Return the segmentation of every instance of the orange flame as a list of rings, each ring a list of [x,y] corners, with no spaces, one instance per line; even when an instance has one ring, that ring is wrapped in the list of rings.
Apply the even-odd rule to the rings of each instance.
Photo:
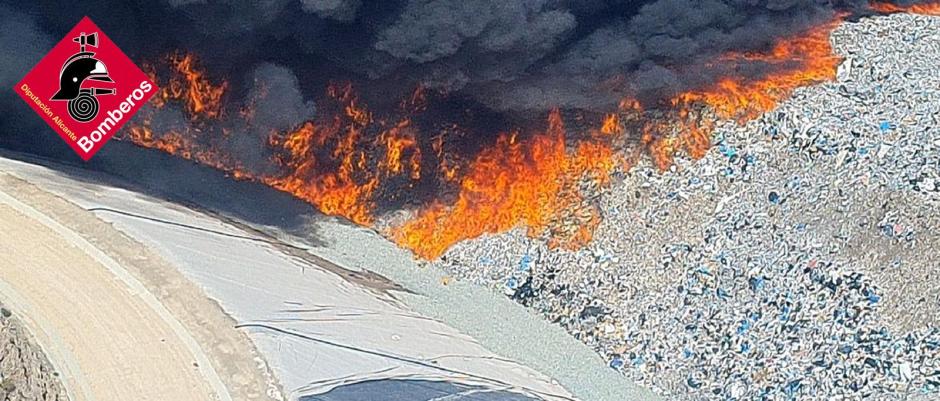
[[[620,123],[619,117],[617,114],[611,113],[605,117],[600,130],[603,134],[610,135],[618,135],[623,133],[622,129],[624,129]]]
[[[192,116],[201,116],[211,119],[219,118],[221,114],[221,99],[227,88],[227,82],[223,82],[219,85],[213,85],[205,78],[204,73],[194,68],[194,57],[189,54],[181,56],[177,55],[171,58],[171,65],[182,79],[175,79],[170,81],[165,89],[172,94],[171,98],[176,99],[184,98]]]
[[[420,257],[431,259],[439,256],[454,243],[486,233],[504,232],[521,224],[528,227],[529,235],[537,236],[543,234],[552,222],[581,206],[582,200],[574,185],[586,174],[594,174],[604,179],[614,165],[612,150],[597,144],[584,144],[572,158],[566,150],[564,126],[558,110],[550,113],[547,132],[535,135],[526,141],[519,140],[518,133],[501,134],[493,146],[484,150],[477,156],[460,182],[460,191],[456,202],[449,206],[436,203],[422,211],[417,217],[394,229],[392,236],[399,245],[412,250]],[[576,246],[588,241],[598,220],[596,213],[588,211],[586,221],[575,222],[576,231],[566,238],[554,236],[559,245]]]
[[[436,258],[458,241],[525,226],[530,236],[545,237],[551,246],[576,247],[589,242],[602,216],[581,189],[586,185],[608,185],[611,173],[619,166],[629,167],[629,161],[614,148],[627,134],[627,127],[638,130],[639,139],[659,169],[669,168],[674,154],[682,149],[694,158],[705,156],[717,118],[745,121],[771,109],[796,88],[833,78],[840,59],[832,54],[828,35],[843,16],[796,37],[781,40],[766,52],[725,54],[720,60],[725,63],[764,64],[769,72],[758,78],[728,76],[705,88],[675,95],[668,110],[645,110],[637,100],[623,99],[617,113],[606,114],[601,122],[578,142],[567,137],[559,110],[549,114],[546,131],[526,136],[513,132],[500,134],[495,142],[470,159],[464,160],[448,148],[444,137],[460,130],[456,125],[441,130],[436,136],[422,137],[409,116],[427,109],[428,95],[421,87],[398,105],[404,116],[387,125],[361,104],[350,85],[329,86],[326,108],[319,107],[322,117],[288,132],[272,132],[267,144],[274,153],[272,161],[279,171],[265,175],[251,174],[228,155],[220,154],[197,128],[155,136],[146,118],[126,134],[129,140],[227,171],[235,177],[263,182],[311,203],[326,214],[342,216],[361,225],[376,225],[376,195],[383,181],[402,178],[418,181],[425,171],[457,189],[453,203],[438,200],[417,211],[413,218],[389,229],[386,235],[421,258]],[[153,103],[158,108],[171,101],[182,103],[195,123],[222,116],[221,101],[228,84],[212,84],[190,55],[171,58],[173,77]],[[423,156],[433,160],[437,167],[422,171]],[[241,118],[251,118],[250,108],[240,112]],[[423,138],[430,149],[422,155]]]
[[[188,55],[173,55],[167,58],[174,76],[164,85],[160,85],[160,89],[156,96],[152,97],[151,102],[157,109],[163,108],[170,100],[182,103],[193,121],[219,118],[221,114],[222,100],[228,85],[225,81],[215,85],[206,78],[205,73],[195,67],[195,56]],[[130,126],[124,135],[138,145],[161,150],[189,160],[193,160],[212,167],[228,171],[236,178],[245,178],[246,174],[239,169],[230,167],[238,164],[196,142],[201,133],[198,128],[189,127],[182,131],[167,132],[155,137],[150,125],[152,114],[150,110],[151,115],[144,112],[141,116],[142,124]],[[159,82],[154,66],[145,63],[143,68],[153,82]]]
[[[270,145],[280,152],[276,162],[284,172],[281,176],[260,178],[263,182],[313,204],[326,214],[342,216],[358,224],[371,225],[374,221],[372,195],[380,182],[375,174],[369,170],[366,161],[367,155],[360,145],[362,131],[372,122],[371,113],[359,105],[351,87],[347,85],[343,87],[331,86],[328,91],[329,95],[343,104],[344,115],[335,116],[329,123],[317,125],[311,122],[304,123],[299,129],[282,135],[276,134],[271,137]],[[336,141],[326,160],[317,159],[318,150],[325,147],[330,140]]]
[[[769,52],[761,54],[749,53],[731,53],[722,58],[726,61],[760,61],[778,69],[759,80],[751,80],[735,77],[726,77],[707,90],[685,92],[672,99],[672,104],[680,108],[698,102],[706,104],[721,118],[747,120],[772,109],[782,99],[788,96],[795,88],[833,79],[841,58],[833,54],[829,39],[830,32],[841,22],[841,16],[831,22],[812,29],[805,34],[797,37],[778,41]]]
[[[648,146],[655,164],[661,169],[668,168],[672,163],[673,154],[680,149],[685,150],[694,159],[703,157],[711,145],[711,134],[715,127],[715,118],[706,115],[712,113],[720,119],[732,119],[740,123],[754,118],[774,108],[778,102],[788,97],[796,88],[834,79],[841,58],[833,54],[829,38],[832,31],[847,14],[839,14],[828,23],[815,27],[800,35],[780,40],[767,52],[741,53],[727,53],[720,58],[723,63],[763,63],[771,72],[760,78],[737,76],[724,77],[710,87],[681,93],[670,100],[674,115],[674,129],[678,132],[673,139],[669,133],[671,127],[647,126],[644,130],[644,141]]]
[[[405,168],[403,161],[406,154],[411,153],[407,160],[411,178],[416,180],[420,178],[421,149],[417,146],[417,141],[414,130],[410,126],[410,120],[405,119],[396,126],[380,134],[377,139],[385,148],[385,156],[378,166],[380,170],[384,170],[387,175],[397,175],[402,173]]]
[[[871,2],[870,7],[875,11],[883,13],[895,13],[906,12],[925,15],[940,16],[940,2],[931,2],[906,6],[900,6],[892,3],[884,2]]]

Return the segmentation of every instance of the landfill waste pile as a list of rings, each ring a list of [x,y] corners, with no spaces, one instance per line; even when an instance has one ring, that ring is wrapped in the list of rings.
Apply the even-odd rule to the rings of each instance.
[[[726,121],[715,130],[712,150],[700,160],[680,159],[665,173],[646,163],[624,173],[592,199],[605,217],[589,246],[576,251],[548,248],[544,241],[527,237],[523,228],[458,244],[434,263],[457,278],[482,284],[504,293],[562,326],[606,357],[611,367],[675,400],[773,400],[940,399],[940,138],[940,17],[897,14],[844,23],[830,36],[835,51],[844,58],[836,81],[800,89],[773,111],[743,125]]]

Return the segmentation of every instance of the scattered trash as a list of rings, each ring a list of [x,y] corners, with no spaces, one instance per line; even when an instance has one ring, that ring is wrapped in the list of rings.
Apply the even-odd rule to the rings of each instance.
[[[609,365],[612,368],[617,370],[621,369],[624,365],[625,363],[624,361],[621,357],[617,356],[610,360]]]
[[[763,288],[764,284],[764,279],[761,277],[754,277],[750,279],[749,278],[749,283],[752,290],[756,292],[761,290]]]
[[[893,127],[891,123],[887,121],[882,121],[879,126],[880,132],[884,133],[893,129]]]
[[[743,125],[728,121],[717,124],[713,148],[700,160],[676,159],[676,168],[664,173],[647,164],[636,166],[608,188],[586,194],[604,213],[588,247],[572,250],[549,246],[544,236],[529,237],[526,227],[457,244],[444,260],[432,262],[454,276],[490,286],[559,325],[606,357],[610,367],[672,399],[718,401],[905,399],[923,391],[929,399],[940,399],[940,284],[940,251],[930,243],[940,224],[940,75],[934,66],[940,65],[940,18],[896,14],[844,24],[831,35],[834,49],[847,58],[839,68],[837,81],[800,89],[773,111]]]
[[[583,309],[580,315],[581,319],[585,319],[598,316],[604,313],[604,308],[597,306],[588,306]]]
[[[780,197],[778,193],[774,191],[771,191],[768,195],[768,199],[771,203],[775,204],[779,204],[780,202]]]
[[[529,254],[525,254],[520,261],[519,264],[518,270],[523,272],[528,270],[532,261],[532,259]]]

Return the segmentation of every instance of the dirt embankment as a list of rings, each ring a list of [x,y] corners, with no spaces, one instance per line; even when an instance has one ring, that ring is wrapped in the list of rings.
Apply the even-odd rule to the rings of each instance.
[[[66,401],[67,397],[58,377],[39,348],[30,341],[28,332],[18,323],[16,319],[8,309],[0,307],[0,401]]]
[[[0,297],[41,347],[56,370],[71,400],[123,400],[226,401],[237,400],[270,401],[281,398],[273,379],[245,334],[235,329],[233,320],[174,268],[145,247],[133,241],[89,212],[20,180],[0,173],[0,271]],[[12,371],[28,370],[29,364],[10,361]],[[43,398],[28,397],[10,400],[47,400]]]

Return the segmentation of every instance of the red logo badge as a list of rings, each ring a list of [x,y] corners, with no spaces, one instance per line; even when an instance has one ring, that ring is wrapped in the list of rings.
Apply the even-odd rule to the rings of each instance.
[[[159,88],[86,16],[13,88],[73,149],[85,161],[89,160],[150,98]]]

